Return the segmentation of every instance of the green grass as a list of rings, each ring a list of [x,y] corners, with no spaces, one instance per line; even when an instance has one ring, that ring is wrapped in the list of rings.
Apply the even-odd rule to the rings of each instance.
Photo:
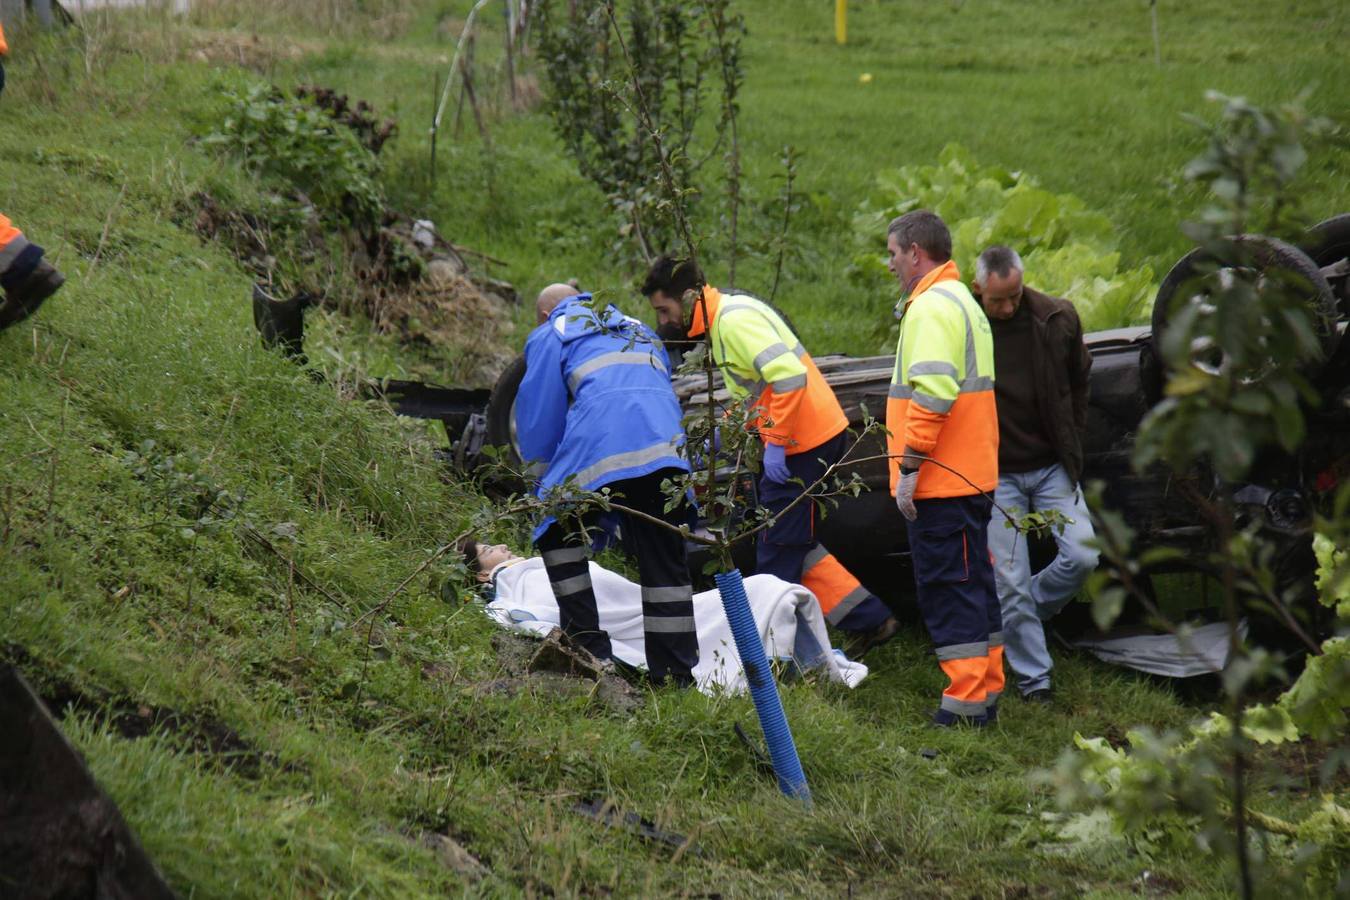
[[[1143,858],[1118,841],[1059,847],[1045,821],[1054,797],[1036,778],[1080,732],[1118,736],[1131,725],[1177,726],[1203,710],[1166,686],[1067,653],[1056,670],[1064,703],[1053,712],[1008,702],[1001,727],[988,733],[936,733],[922,725],[941,685],[926,639],[914,628],[869,660],[874,675],[857,691],[800,683],[782,691],[816,801],[810,815],[781,797],[731,732],[736,721],[755,731],[750,701],[661,691],[632,717],[538,692],[503,698],[477,689],[500,675],[488,621],[438,597],[450,566],[433,566],[378,621],[374,653],[349,625],[486,505],[469,485],[445,481],[424,432],[311,380],[258,347],[247,302],[250,278],[222,247],[201,242],[182,214],[184,199],[203,187],[247,200],[257,188],[193,142],[219,108],[219,87],[244,75],[194,61],[195,33],[155,19],[40,43],[41,69],[18,41],[0,111],[0,207],[49,250],[71,281],[31,325],[0,334],[0,644],[27,648],[31,680],[218,720],[273,757],[255,773],[236,772],[172,732],[129,741],[93,712],[67,718],[68,730],[177,891],[199,897],[479,895],[1130,896],[1147,869],[1190,897],[1223,895],[1231,875],[1202,856]],[[877,306],[843,281],[849,218],[876,168],[924,158],[954,139],[985,161],[1033,170],[1051,190],[1071,190],[1122,221],[1122,251],[1140,261],[1181,250],[1168,176],[1197,146],[1177,117],[1208,85],[1277,100],[1320,77],[1319,108],[1345,108],[1333,47],[1344,38],[1345,14],[1332,4],[1238,14],[1217,3],[1162,9],[1167,67],[1150,69],[1144,6],[854,4],[850,48],[830,43],[826,4],[794,2],[751,7],[745,125],[754,191],[768,199],[777,148],[789,139],[807,153],[802,179],[815,196],[783,297],[814,350],[870,350],[876,324],[839,311]],[[278,82],[323,81],[399,114],[403,132],[388,152],[386,176],[395,200],[434,218],[449,237],[508,261],[506,275],[527,293],[561,275],[617,289],[637,273],[608,268],[612,228],[595,193],[574,175],[539,114],[493,120],[491,156],[473,135],[443,143],[436,191],[424,184],[431,63],[448,48],[432,27],[441,10],[462,14],[465,3],[425,3],[402,38],[369,43],[345,28],[334,37],[291,24],[301,55],[261,63]],[[181,492],[127,464],[145,441],[218,487],[243,493],[242,515],[332,597],[308,588],[235,524],[183,535],[192,520]],[[308,349],[333,374],[424,367],[366,329],[329,317]],[[575,816],[572,802],[604,795],[698,841],[705,855],[679,857]],[[418,842],[423,830],[453,834],[489,867],[484,881],[470,886]],[[1319,213],[1346,207],[1344,158],[1323,154],[1312,168]],[[499,536],[520,540],[528,523],[503,523]],[[751,263],[742,284],[756,287],[768,270]],[[1303,801],[1282,795],[1269,801],[1277,813]],[[933,116],[908,105],[922,94]]]
[[[814,353],[880,351],[892,301],[849,283],[844,273],[855,251],[848,221],[879,171],[909,163],[930,163],[952,141],[966,146],[982,164],[1032,172],[1049,191],[1074,193],[1118,223],[1124,265],[1151,264],[1160,277],[1189,246],[1178,225],[1198,207],[1196,196],[1179,185],[1181,166],[1202,148],[1202,136],[1182,115],[1210,114],[1203,94],[1210,88],[1268,103],[1284,103],[1308,88],[1313,112],[1343,118],[1350,101],[1338,48],[1350,33],[1350,13],[1335,2],[1159,4],[1164,66],[1154,67],[1146,2],[857,2],[850,4],[850,45],[834,44],[829,3],[784,0],[740,4],[748,21],[742,127],[749,199],[760,208],[776,201],[781,147],[790,143],[802,154],[800,187],[812,201],[796,222],[797,245],[778,295]],[[465,143],[441,154],[442,182],[432,196],[425,194],[426,143],[420,125],[430,118],[430,94],[424,67],[410,73],[331,72],[342,86],[365,95],[396,97],[405,117],[420,126],[405,130],[395,149],[394,181],[451,233],[513,264],[509,274],[529,289],[568,274],[628,296],[638,271],[615,271],[608,249],[615,238],[600,195],[580,181],[555,144],[545,115],[520,116],[491,125],[492,165],[467,120]],[[1322,148],[1307,165],[1305,214],[1310,223],[1350,208],[1350,173],[1341,149]],[[739,285],[766,295],[772,280],[772,260],[750,259],[738,267]],[[724,249],[714,239],[703,254],[711,279],[725,278]],[[743,232],[753,240],[771,234],[777,220],[751,214]],[[721,213],[716,182],[705,185],[707,217]],[[483,58],[491,59],[495,42],[484,38]],[[718,232],[715,222],[704,221],[703,232]],[[443,3],[460,14],[468,4]]]

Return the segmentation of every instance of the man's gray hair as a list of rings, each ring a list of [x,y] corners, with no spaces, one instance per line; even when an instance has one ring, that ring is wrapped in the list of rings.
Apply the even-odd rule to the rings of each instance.
[[[995,245],[989,247],[982,252],[976,261],[975,274],[976,283],[984,285],[990,273],[1001,278],[1006,277],[1014,270],[1020,273],[1025,272],[1022,260],[1016,251],[1006,246],[1000,245]]]
[[[902,249],[906,249],[912,244],[917,244],[933,262],[944,263],[951,259],[952,249],[952,240],[950,232],[944,221],[934,212],[923,209],[908,212],[892,220],[888,227],[888,235],[894,235],[898,244]]]

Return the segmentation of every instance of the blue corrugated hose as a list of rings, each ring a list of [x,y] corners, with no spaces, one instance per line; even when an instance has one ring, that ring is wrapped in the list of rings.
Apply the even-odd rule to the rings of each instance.
[[[743,580],[739,570],[714,576],[764,733],[780,788],[785,795],[800,799],[809,807],[811,803],[811,796],[769,663],[745,592]]]

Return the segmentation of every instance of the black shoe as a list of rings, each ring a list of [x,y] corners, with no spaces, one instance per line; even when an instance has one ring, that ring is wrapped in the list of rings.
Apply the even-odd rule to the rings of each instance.
[[[933,715],[930,721],[931,726],[939,728],[949,728],[957,726],[964,726],[978,728],[983,728],[989,723],[986,715],[967,716],[956,714],[944,709],[939,708]]]
[[[867,631],[857,632],[847,645],[846,652],[850,658],[857,659],[870,650],[882,645],[892,639],[898,632],[899,624],[896,618],[889,615],[880,625]]]
[[[38,263],[33,272],[19,284],[7,290],[4,303],[0,305],[0,330],[22,321],[36,312],[43,302],[61,287],[65,279],[53,266],[44,259]]]
[[[1053,695],[1051,689],[1047,688],[1042,688],[1030,692],[1024,695],[1023,699],[1027,702],[1040,705],[1045,707],[1049,707],[1053,705]]]

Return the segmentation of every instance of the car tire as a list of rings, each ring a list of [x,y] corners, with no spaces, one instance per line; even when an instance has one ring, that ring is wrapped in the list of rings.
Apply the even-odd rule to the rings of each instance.
[[[1329,218],[1312,227],[1300,243],[1300,247],[1317,266],[1322,267],[1331,265],[1350,256],[1350,214],[1341,214]],[[1350,277],[1341,281],[1339,296],[1339,316],[1341,320],[1350,320]]]
[[[503,371],[494,385],[486,411],[486,440],[489,445],[510,449],[508,461],[513,467],[521,462],[518,444],[514,437],[513,415],[516,398],[526,370],[526,357],[521,353]]]
[[[1299,248],[1280,240],[1258,235],[1242,235],[1230,240],[1226,246],[1232,251],[1220,250],[1218,256],[1209,248],[1196,248],[1179,260],[1165,277],[1156,296],[1152,316],[1153,350],[1160,360],[1164,359],[1162,345],[1179,295],[1183,289],[1194,285],[1207,269],[1217,262],[1222,266],[1226,257],[1233,259],[1251,252],[1263,271],[1279,270],[1289,274],[1307,286],[1306,299],[1323,351],[1321,359],[1310,364],[1307,374],[1314,375],[1335,351],[1339,336],[1336,326],[1337,300],[1320,267]]]

